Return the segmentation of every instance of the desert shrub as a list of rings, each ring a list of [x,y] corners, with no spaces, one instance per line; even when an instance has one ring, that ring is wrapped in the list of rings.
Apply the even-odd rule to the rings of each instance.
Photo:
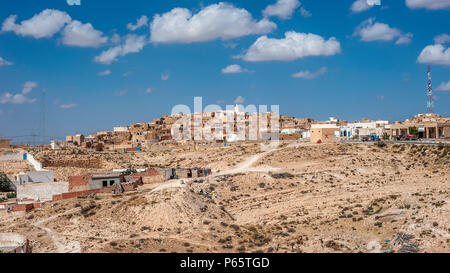
[[[386,143],[383,141],[378,141],[374,144],[379,148],[382,148],[386,146]]]

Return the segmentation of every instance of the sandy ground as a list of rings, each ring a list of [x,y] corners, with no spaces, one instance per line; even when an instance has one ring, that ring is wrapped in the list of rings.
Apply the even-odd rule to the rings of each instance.
[[[450,252],[450,207],[449,203],[450,175],[450,162],[449,147],[409,145],[389,145],[382,147],[372,144],[287,144],[272,152],[262,152],[253,143],[229,148],[215,147],[208,151],[185,150],[181,153],[164,155],[126,154],[127,158],[118,159],[108,153],[94,155],[106,164],[116,164],[121,167],[144,158],[146,163],[177,164],[183,167],[208,165],[216,170],[212,176],[205,178],[177,180],[155,185],[146,185],[135,192],[115,196],[105,194],[45,204],[43,208],[26,214],[11,215],[0,218],[0,232],[17,232],[28,235],[35,252],[354,252]],[[54,159],[66,159],[72,155],[56,155]]]
[[[124,169],[131,167],[138,169],[142,169],[152,167],[169,167],[174,168],[183,167],[187,168],[192,167],[199,167],[210,168],[213,170],[223,170],[233,168],[244,159],[249,156],[259,153],[260,149],[259,144],[246,143],[242,144],[232,144],[226,148],[222,146],[213,147],[200,145],[195,149],[193,145],[187,145],[176,147],[171,147],[165,148],[160,151],[148,152],[97,152],[82,150],[75,150],[43,151],[35,154],[36,159],[44,163],[44,168],[55,171],[55,179],[63,181],[67,181],[69,176],[76,175],[80,175],[86,172],[93,172],[101,170]]]

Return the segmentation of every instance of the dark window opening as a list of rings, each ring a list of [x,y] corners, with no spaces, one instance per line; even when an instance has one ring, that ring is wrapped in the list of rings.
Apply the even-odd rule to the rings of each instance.
[[[108,185],[108,181],[103,181],[103,187],[107,187]]]

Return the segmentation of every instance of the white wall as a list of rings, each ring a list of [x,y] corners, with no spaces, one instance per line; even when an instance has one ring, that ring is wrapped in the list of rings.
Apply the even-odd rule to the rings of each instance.
[[[36,171],[40,171],[44,169],[42,169],[42,164],[35,159],[34,158],[31,154],[27,154],[27,161],[33,166]]]
[[[17,185],[17,200],[29,200],[44,201],[48,201],[52,200],[52,196],[58,194],[65,193],[69,191],[69,182],[48,182],[44,183],[32,183],[21,185]]]

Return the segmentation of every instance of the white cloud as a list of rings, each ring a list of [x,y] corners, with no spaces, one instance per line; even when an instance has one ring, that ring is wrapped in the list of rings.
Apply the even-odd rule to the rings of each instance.
[[[13,63],[6,60],[1,57],[0,58],[0,67],[2,66],[6,66],[14,64]]]
[[[60,107],[62,109],[69,109],[73,108],[77,106],[77,104],[73,103],[71,104],[61,104]]]
[[[417,60],[420,63],[430,64],[445,65],[450,65],[450,48],[446,48],[442,45],[441,44],[437,44],[435,45],[429,45],[424,48],[420,54]]]
[[[341,52],[340,44],[334,36],[327,40],[320,36],[315,34],[298,33],[293,31],[285,32],[285,38],[281,39],[275,39],[269,38],[265,35],[258,38],[252,46],[251,46],[243,57],[244,60],[253,62],[262,61],[271,61],[275,60],[282,61],[290,61],[309,56],[329,56],[337,54]]]
[[[237,8],[230,4],[221,2],[221,3],[208,6],[204,8],[194,15],[187,9],[183,8],[175,8],[168,12],[161,15],[156,14],[150,26],[151,32],[151,41],[158,43],[185,43],[200,42],[218,39],[227,40],[248,35],[268,33],[276,28],[276,24],[264,18],[260,21],[256,21],[248,11],[244,9]]]
[[[263,15],[268,17],[271,16],[276,16],[282,19],[289,19],[291,18],[293,13],[301,4],[298,0],[278,0],[275,4],[267,6],[263,11]]]
[[[62,40],[63,44],[71,46],[86,47],[93,47],[97,48],[107,42],[108,38],[103,36],[103,32],[94,29],[90,23],[82,24],[80,21],[74,20],[68,24],[64,29],[62,33]]]
[[[125,40],[125,44],[122,47],[122,55],[125,55],[131,53],[136,53],[141,51],[146,44],[146,36],[144,35],[140,36],[134,35],[128,35]]]
[[[413,35],[410,33],[404,33],[397,28],[393,28],[388,25],[383,23],[375,22],[375,18],[371,18],[364,21],[355,29],[354,36],[360,36],[361,41],[369,42],[374,41],[391,41],[397,38],[396,45],[410,43]]]
[[[0,103],[3,104],[8,104],[6,103],[13,104],[18,104],[33,103],[37,100],[35,99],[30,99],[26,97],[26,96],[22,94],[18,94],[14,95],[10,93],[4,93],[0,98]]]
[[[245,98],[241,96],[239,96],[234,100],[234,104],[243,104],[245,102]]]
[[[292,77],[296,78],[300,78],[309,80],[314,79],[326,73],[327,72],[327,68],[325,67],[323,67],[321,68],[315,72],[310,72],[309,70],[301,71],[292,75]]]
[[[98,63],[106,64],[108,65],[117,60],[117,57],[121,54],[122,50],[122,48],[121,46],[118,46],[114,47],[102,52],[100,55],[95,57],[94,60],[94,61]]]
[[[409,8],[414,9],[419,9],[424,8],[429,10],[433,10],[450,9],[450,1],[448,0],[406,0],[406,4]]]
[[[144,15],[138,19],[136,23],[137,24],[128,23],[127,25],[127,29],[131,30],[129,31],[134,31],[144,26],[147,26],[148,24],[148,17]]]
[[[442,34],[437,36],[434,38],[435,43],[438,44],[442,44],[449,43],[450,41],[450,35],[446,34]]]
[[[42,38],[47,38],[51,37],[62,29],[63,26],[71,21],[71,17],[65,12],[57,10],[49,9],[45,9],[41,13],[34,15],[31,19],[23,21],[19,24],[16,24],[17,15],[12,15],[7,18],[3,23],[2,27],[2,31],[7,32],[12,31],[18,35],[25,36],[31,36],[37,39]]]
[[[222,73],[225,74],[234,74],[246,72],[253,72],[255,71],[251,71],[245,68],[244,69],[240,66],[241,65],[233,64],[222,69]]]
[[[106,71],[99,72],[98,75],[101,76],[106,76],[111,74],[112,72],[110,70],[106,70]]]
[[[439,87],[436,88],[437,91],[450,91],[450,81],[446,82],[448,83],[442,82]]]
[[[130,53],[135,53],[139,52],[143,49],[146,44],[146,35],[139,36],[132,34],[126,36],[125,41],[122,45],[116,46],[104,51],[98,56],[97,55],[94,59],[95,62],[108,65],[117,60],[117,57],[126,55]]]
[[[148,94],[153,92],[153,88],[147,88],[145,91],[145,93],[149,93]]]
[[[33,103],[37,100],[35,99],[31,99],[26,96],[28,94],[32,91],[33,88],[37,87],[38,84],[36,82],[28,81],[23,86],[22,92],[14,95],[8,92],[1,95],[0,98],[0,103],[3,104],[18,104]]]
[[[407,34],[402,34],[397,40],[395,43],[396,45],[407,44],[411,43],[413,35],[412,33],[405,33]]]
[[[24,85],[22,90],[22,94],[26,95],[27,94],[31,92],[33,88],[37,87],[39,85],[35,82],[31,81],[27,81]]]
[[[355,13],[359,13],[370,9],[376,5],[380,5],[381,4],[379,0],[356,0],[352,5],[350,9],[351,9],[351,11]]]
[[[302,16],[307,18],[312,17],[312,15],[308,10],[303,7],[300,8],[300,13]]]
[[[165,81],[169,79],[170,77],[170,72],[163,72],[161,75],[161,80]]]

